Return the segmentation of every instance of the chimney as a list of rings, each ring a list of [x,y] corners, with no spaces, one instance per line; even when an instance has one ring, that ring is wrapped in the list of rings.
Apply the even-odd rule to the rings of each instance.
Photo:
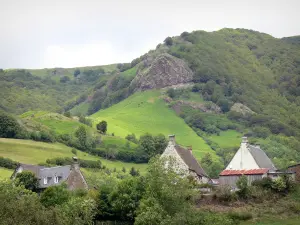
[[[248,143],[248,140],[246,136],[242,137],[242,143]]]
[[[192,146],[188,146],[187,148],[190,152],[192,155]]]
[[[169,144],[175,145],[175,135],[173,134],[171,135],[169,135]]]
[[[74,156],[71,158],[73,159],[73,163],[71,167],[72,168],[76,170],[79,170],[79,165],[78,158]]]

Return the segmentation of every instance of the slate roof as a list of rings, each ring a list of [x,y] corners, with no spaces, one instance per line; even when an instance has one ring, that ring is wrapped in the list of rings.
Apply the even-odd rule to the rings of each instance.
[[[259,175],[267,173],[270,170],[267,168],[261,168],[259,169],[242,170],[223,170],[220,174],[220,176],[224,176],[239,175]]]
[[[276,168],[270,159],[263,150],[256,146],[250,145],[248,145],[248,149],[249,151],[252,155],[257,164],[260,168],[269,168],[271,170],[276,170]]]
[[[198,162],[194,157],[191,152],[191,151],[184,148],[178,145],[175,145],[175,149],[176,151],[185,163],[189,168],[190,170],[194,171],[197,175],[202,176],[208,177],[208,176],[204,170]]]
[[[70,174],[71,166],[69,165],[65,166],[59,166],[55,167],[45,168],[40,169],[38,178],[40,179],[39,182],[41,188],[44,188],[62,183],[63,182],[67,181],[68,178]],[[54,178],[56,175],[59,179],[59,182],[57,183],[54,182]],[[44,184],[44,178],[48,178],[48,180],[47,184]]]
[[[87,186],[86,182],[79,169],[73,169],[71,165],[61,166],[51,167],[47,167],[34,165],[24,164],[20,164],[20,165],[15,171],[12,177],[14,177],[19,168],[22,168],[22,171],[31,171],[39,180],[39,187],[42,188],[46,188],[54,185],[58,185],[64,182],[66,182],[70,190],[71,189],[82,188],[86,188]],[[54,182],[55,177],[58,177],[58,183]],[[47,180],[47,184],[44,184],[44,178],[48,179]]]

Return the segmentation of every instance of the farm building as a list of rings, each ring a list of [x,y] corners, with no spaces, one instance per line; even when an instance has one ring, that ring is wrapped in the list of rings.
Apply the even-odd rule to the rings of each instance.
[[[236,182],[241,175],[246,175],[248,179],[248,183],[251,184],[254,180],[258,180],[266,177],[270,177],[273,179],[277,178],[279,175],[285,172],[278,172],[276,168],[270,159],[262,149],[258,146],[250,145],[248,142],[247,137],[243,137],[240,147],[226,168],[226,169],[221,172],[219,180],[221,185],[229,185],[236,188]]]
[[[295,173],[295,180],[296,182],[300,182],[300,163],[293,165],[288,167],[288,171],[291,172]]]
[[[210,179],[204,170],[195,158],[192,153],[192,146],[187,149],[186,149],[181,146],[177,145],[175,139],[175,135],[169,135],[169,141],[168,145],[163,153],[161,157],[164,158],[173,157],[171,158],[175,160],[176,169],[180,170],[180,173],[182,173],[187,176],[192,176],[200,183],[208,183]]]
[[[87,189],[88,187],[86,182],[80,170],[79,164],[76,158],[74,158],[74,163],[71,165],[51,167],[47,167],[35,165],[21,164],[17,167],[11,177],[11,179],[15,179],[16,175],[24,171],[29,171],[33,173],[38,179],[39,183],[39,189],[43,189],[51,186],[58,185],[63,184],[61,183],[66,183],[69,190],[80,189]]]

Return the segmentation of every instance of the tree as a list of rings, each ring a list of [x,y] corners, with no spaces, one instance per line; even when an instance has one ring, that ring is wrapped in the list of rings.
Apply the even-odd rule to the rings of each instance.
[[[25,188],[32,191],[36,191],[39,185],[38,179],[36,177],[32,172],[28,171],[24,171],[22,172],[17,174],[16,177],[16,181],[17,185],[24,185]]]
[[[138,174],[137,170],[133,167],[132,167],[129,173],[130,173],[130,175],[134,176],[138,176]]]
[[[139,205],[140,201],[143,196],[145,189],[145,181],[146,180],[141,177],[135,178],[132,177],[130,178],[125,179],[118,183],[117,187],[111,192],[109,196],[109,200],[111,203],[112,208],[116,216],[121,220],[133,221],[136,214],[136,211]]]
[[[74,77],[76,77],[80,74],[80,70],[78,69],[77,68],[74,72]]]
[[[178,168],[175,163],[176,163],[172,158],[168,159],[168,168],[165,167],[166,163],[165,159],[154,158],[150,160],[148,168],[148,172],[145,178],[147,182],[144,196],[140,203],[140,206],[137,212],[137,216],[135,220],[137,225],[144,224],[166,224],[162,221],[168,220],[184,209],[184,208],[189,207],[190,204],[188,200],[192,194],[192,189],[187,178],[183,177],[178,174],[178,169],[176,172],[175,168]]]
[[[75,136],[77,137],[80,144],[82,148],[86,147],[87,139],[87,134],[88,136],[86,128],[84,126],[80,126],[75,132]]]
[[[167,37],[164,41],[164,43],[168,46],[174,45],[173,44],[173,39],[171,37]]]
[[[141,149],[147,156],[149,158],[155,155],[156,155],[155,143],[152,135],[148,133],[145,133],[147,134],[141,136],[139,141],[139,145]]]
[[[102,121],[96,125],[98,131],[99,131],[104,134],[106,134],[107,130],[107,122],[106,121]]]
[[[237,180],[236,184],[239,189],[237,193],[238,193],[239,196],[245,199],[249,197],[249,195],[250,189],[248,185],[248,181],[247,176],[243,175]]]
[[[21,129],[20,125],[19,124],[15,118],[3,112],[3,114],[0,110],[0,137],[9,138],[13,138],[18,134]]]
[[[60,82],[63,83],[65,83],[71,80],[70,79],[68,76],[64,76],[60,78]]]
[[[70,196],[70,192],[62,185],[57,185],[59,186],[53,186],[46,188],[46,189],[41,195],[41,203],[46,207],[61,205],[69,200]]]
[[[134,133],[132,134],[128,134],[125,138],[130,141],[137,144],[138,142],[138,141]]]
[[[211,165],[213,161],[212,162],[212,157],[210,153],[206,153],[201,160],[201,164],[206,164],[204,165],[210,166]]]
[[[153,137],[155,148],[155,153],[158,154],[162,154],[165,149],[167,146],[168,142],[166,138],[163,134],[158,134],[158,135]]]

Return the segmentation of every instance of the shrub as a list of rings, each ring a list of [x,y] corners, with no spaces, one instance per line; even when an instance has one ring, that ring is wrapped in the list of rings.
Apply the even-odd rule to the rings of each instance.
[[[272,182],[272,189],[278,192],[283,192],[286,188],[286,184],[283,178],[281,177],[278,178]]]
[[[18,167],[19,163],[8,158],[5,158],[0,156],[0,167],[3,167],[9,169],[16,169]]]
[[[243,175],[237,180],[236,184],[239,189],[237,192],[238,196],[245,199],[249,198],[250,192],[250,190],[248,184],[248,180],[246,176],[244,175]]]
[[[19,185],[24,185],[25,188],[32,191],[38,190],[37,189],[39,185],[38,179],[36,177],[32,172],[28,171],[24,171],[22,172],[17,174],[16,177],[16,184]]]
[[[167,37],[164,41],[164,43],[168,46],[174,45],[173,44],[173,39],[171,37]]]
[[[77,155],[77,150],[74,148],[71,150],[72,154]]]
[[[272,189],[272,179],[269,177],[264,177],[264,178],[260,180],[256,180],[252,182],[253,187],[254,186],[257,186],[262,188],[265,189],[270,189],[268,190]]]
[[[218,188],[214,196],[214,198],[215,198],[221,202],[231,202],[235,200],[236,200],[236,194],[233,192],[231,192],[231,187],[226,185],[225,185],[218,187]]]

